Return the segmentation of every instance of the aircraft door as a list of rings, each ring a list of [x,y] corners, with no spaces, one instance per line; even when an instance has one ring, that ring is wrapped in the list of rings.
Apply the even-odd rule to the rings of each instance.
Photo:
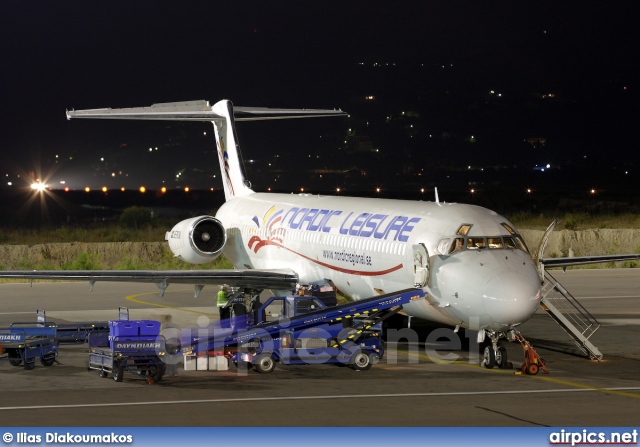
[[[412,245],[413,251],[414,275],[414,285],[421,288],[427,285],[429,277],[429,254],[427,249],[423,243]]]

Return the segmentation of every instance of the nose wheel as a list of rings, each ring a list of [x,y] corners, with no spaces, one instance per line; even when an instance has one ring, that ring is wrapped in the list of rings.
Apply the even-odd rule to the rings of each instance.
[[[513,367],[512,363],[508,361],[508,358],[506,348],[498,345],[497,340],[495,343],[493,342],[485,347],[483,355],[483,359],[482,364],[485,368],[490,369],[497,367],[501,369],[510,369]]]

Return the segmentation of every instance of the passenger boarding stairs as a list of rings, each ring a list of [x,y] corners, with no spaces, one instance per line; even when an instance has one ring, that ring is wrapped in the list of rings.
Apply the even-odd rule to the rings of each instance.
[[[593,360],[601,360],[603,356],[600,352],[597,347],[593,345],[589,339],[596,332],[600,325],[596,318],[587,311],[577,299],[573,296],[545,269],[543,269],[543,281],[541,306],[570,336],[575,342],[579,349]]]

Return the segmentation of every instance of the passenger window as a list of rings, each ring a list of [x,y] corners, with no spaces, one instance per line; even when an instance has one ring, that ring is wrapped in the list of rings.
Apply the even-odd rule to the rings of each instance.
[[[449,254],[455,253],[462,250],[464,247],[464,239],[462,238],[455,238],[452,242],[449,250]]]
[[[489,237],[491,238],[487,238],[489,248],[492,249],[502,249],[503,247],[502,239],[499,237]]]

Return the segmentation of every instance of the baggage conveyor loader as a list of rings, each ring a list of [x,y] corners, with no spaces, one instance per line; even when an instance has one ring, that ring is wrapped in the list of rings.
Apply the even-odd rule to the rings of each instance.
[[[312,296],[295,296],[271,297],[263,304],[253,301],[249,307],[254,311],[221,321],[204,328],[182,331],[182,354],[189,355],[212,351],[221,352],[237,364],[239,368],[252,367],[259,373],[272,372],[277,362],[287,365],[333,363],[346,365],[356,370],[367,370],[384,355],[380,323],[400,311],[403,305],[425,297],[423,290],[414,288],[357,301],[334,307],[327,307],[318,299]],[[167,351],[171,349],[167,339]]]

